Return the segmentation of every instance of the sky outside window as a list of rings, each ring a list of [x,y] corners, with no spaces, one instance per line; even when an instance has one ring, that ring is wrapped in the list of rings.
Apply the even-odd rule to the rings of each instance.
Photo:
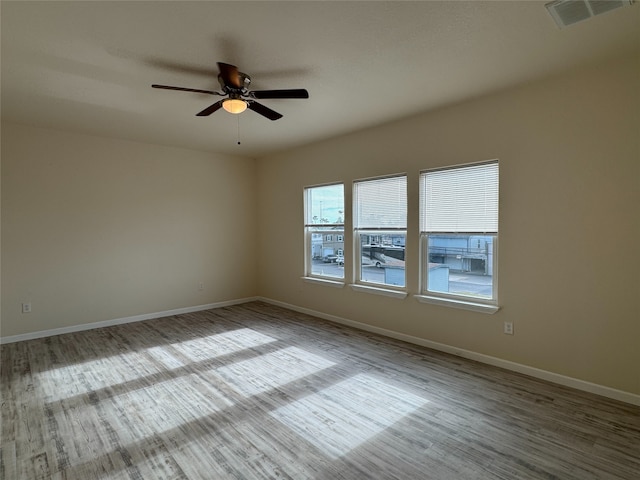
[[[308,214],[312,217],[308,219],[308,223],[318,224],[327,223],[331,224],[344,222],[344,190],[341,184],[316,187],[310,190],[310,198],[311,210]]]

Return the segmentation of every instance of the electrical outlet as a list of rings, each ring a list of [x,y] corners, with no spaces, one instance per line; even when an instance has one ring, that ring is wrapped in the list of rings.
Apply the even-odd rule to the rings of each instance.
[[[198,290],[202,291],[203,289],[204,291],[204,284],[203,282],[199,282],[198,286]]]
[[[515,334],[514,333],[513,323],[511,322],[504,322],[504,334],[511,335]]]
[[[31,303],[23,303],[22,306],[22,313],[31,313]]]

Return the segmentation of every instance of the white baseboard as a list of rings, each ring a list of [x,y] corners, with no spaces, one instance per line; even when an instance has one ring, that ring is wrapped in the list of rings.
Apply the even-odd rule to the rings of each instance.
[[[0,344],[5,344],[28,340],[94,329],[160,318],[175,315],[206,310],[250,302],[259,299],[256,297],[246,298],[194,306],[152,313],[136,315],[127,317],[90,323],[35,332],[5,337],[0,337]]]
[[[355,321],[263,297],[259,297],[258,300],[278,306],[310,315],[334,322],[385,336],[480,362],[524,374],[532,377],[595,394],[634,405],[640,406],[640,396],[632,393],[623,391],[581,380],[502,359],[436,342]]]

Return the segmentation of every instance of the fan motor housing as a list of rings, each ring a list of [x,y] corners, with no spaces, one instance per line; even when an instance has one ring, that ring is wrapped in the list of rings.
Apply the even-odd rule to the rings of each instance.
[[[243,86],[239,91],[246,92],[251,82],[251,77],[247,74],[242,72],[238,72],[238,76],[239,76]],[[226,85],[222,77],[222,75],[218,75],[218,80],[223,90],[227,91],[231,91],[238,90],[233,88]]]

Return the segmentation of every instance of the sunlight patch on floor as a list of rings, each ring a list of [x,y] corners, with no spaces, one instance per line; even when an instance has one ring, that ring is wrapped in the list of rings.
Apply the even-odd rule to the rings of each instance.
[[[173,347],[184,356],[194,361],[201,361],[218,357],[276,341],[276,339],[248,328],[242,328],[223,333],[195,339],[173,344]]]
[[[138,390],[133,394],[124,394],[116,396],[112,399],[115,408],[121,412],[122,421],[142,423],[156,434],[191,423],[232,406],[232,402],[225,393],[212,384],[205,382],[197,373],[184,376],[164,381]]]
[[[290,347],[239,362],[217,369],[218,373],[224,378],[226,382],[243,395],[247,397],[267,391],[335,365],[335,363],[297,347]]]
[[[275,418],[306,440],[334,459],[346,454],[427,403],[427,400],[368,375],[360,374],[269,413]]]
[[[167,352],[167,346],[150,347],[144,350],[109,356],[52,369],[37,375],[39,386],[48,402],[58,401],[90,392],[122,384],[170,370],[180,368],[191,363],[218,357],[276,341],[276,339],[248,328],[242,328],[223,333],[172,344],[178,356]],[[152,356],[157,362],[149,362],[146,354]],[[184,362],[185,358],[192,362]]]
[[[140,352],[131,352],[68,365],[50,370],[37,375],[39,381],[38,383],[42,389],[47,402],[57,401],[78,395],[116,385],[126,383],[147,376],[157,374],[162,371],[156,365],[150,364]]]

